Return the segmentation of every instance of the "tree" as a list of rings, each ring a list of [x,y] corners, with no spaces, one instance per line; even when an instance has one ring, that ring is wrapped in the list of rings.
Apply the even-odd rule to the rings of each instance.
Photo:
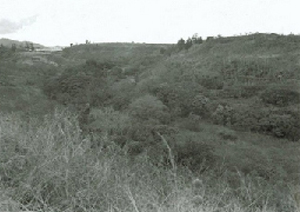
[[[193,45],[193,42],[191,38],[188,38],[186,42],[184,48],[185,46],[186,51],[187,50]]]
[[[181,50],[185,48],[185,41],[182,37],[177,43],[177,48],[178,46],[179,50]]]
[[[201,44],[203,42],[202,37],[198,37],[198,35],[196,32],[192,37],[193,44]]]

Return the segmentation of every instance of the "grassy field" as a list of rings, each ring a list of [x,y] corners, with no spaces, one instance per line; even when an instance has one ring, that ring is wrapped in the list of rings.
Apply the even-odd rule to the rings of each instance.
[[[0,113],[0,211],[47,211],[51,212],[118,211],[168,211],[189,212],[196,211],[265,212],[270,211],[291,212],[300,210],[300,155],[300,106],[300,41],[299,37],[294,35],[284,36],[272,34],[254,34],[247,36],[216,38],[180,51],[173,45],[125,44],[121,43],[78,45],[64,49],[62,53],[43,53],[17,52],[0,58]]]

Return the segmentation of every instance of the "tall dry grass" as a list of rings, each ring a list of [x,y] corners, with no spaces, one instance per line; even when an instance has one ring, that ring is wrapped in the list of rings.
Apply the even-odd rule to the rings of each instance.
[[[185,168],[174,164],[172,149],[168,148],[172,164],[171,168],[151,164],[145,154],[141,154],[133,159],[127,155],[127,152],[116,145],[103,134],[101,141],[107,145],[91,149],[91,139],[82,137],[77,121],[77,117],[66,110],[57,110],[52,114],[45,116],[43,120],[35,120],[23,121],[18,114],[0,114],[0,172],[1,182],[0,211],[11,211],[24,210],[58,212],[130,211],[141,212],[155,211],[160,212],[192,212],[205,211],[209,212],[218,211],[239,212],[296,211],[295,191],[278,197],[274,196],[280,191],[265,184],[267,182],[241,175],[238,171],[234,178],[224,170],[218,175],[213,172],[206,172],[199,175],[191,172]],[[230,180],[234,180],[236,187],[230,185]],[[163,144],[167,145],[167,141],[161,136]]]

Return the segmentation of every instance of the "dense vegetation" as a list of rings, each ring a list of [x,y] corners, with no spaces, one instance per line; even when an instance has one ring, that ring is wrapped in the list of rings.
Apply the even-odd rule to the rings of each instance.
[[[0,200],[1,211],[21,207],[26,210],[45,211],[287,211],[299,211],[300,203],[299,177],[300,101],[299,85],[300,79],[300,37],[293,35],[285,36],[273,34],[254,34],[246,36],[224,38],[220,36],[204,41],[196,35],[186,41],[182,39],[175,45],[125,44],[120,43],[75,45],[64,49],[62,53],[42,54],[39,61],[31,61],[30,55],[37,57],[36,53],[13,52],[8,48],[1,48],[0,69],[1,78],[0,85],[0,171],[2,196]]]

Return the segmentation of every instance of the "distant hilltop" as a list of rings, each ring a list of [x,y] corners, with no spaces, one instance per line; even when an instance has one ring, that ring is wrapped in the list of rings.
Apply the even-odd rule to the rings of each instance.
[[[22,49],[26,51],[45,52],[58,52],[62,51],[63,48],[59,46],[49,47],[44,46],[40,44],[31,42],[32,41],[22,41],[12,40],[5,38],[1,38],[0,41],[0,45],[4,46],[5,47],[10,48],[13,46],[14,46],[18,49]]]
[[[33,47],[36,48],[44,48],[46,47],[40,44],[34,43],[30,41],[24,41],[12,40],[5,38],[1,38],[0,41],[0,45],[2,45],[6,47],[12,47],[12,45],[16,45],[17,47],[21,47],[25,48],[27,46],[25,45],[33,44]]]

